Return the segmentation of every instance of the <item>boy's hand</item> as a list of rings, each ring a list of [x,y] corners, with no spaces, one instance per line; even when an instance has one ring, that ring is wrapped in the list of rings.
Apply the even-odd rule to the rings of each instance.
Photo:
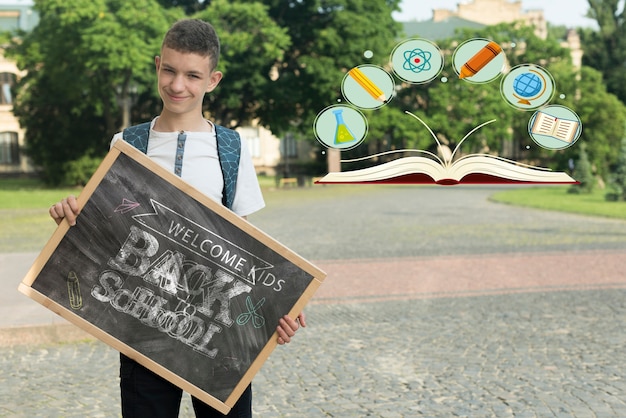
[[[55,221],[57,225],[61,223],[65,217],[72,227],[76,224],[76,218],[80,211],[76,197],[71,195],[66,198],[62,200],[51,206],[49,210],[49,214]]]
[[[296,331],[301,327],[306,327],[306,319],[304,313],[300,313],[295,320],[286,315],[279,320],[279,324],[277,328],[278,338],[278,344],[282,345],[291,342],[291,338],[295,335]]]

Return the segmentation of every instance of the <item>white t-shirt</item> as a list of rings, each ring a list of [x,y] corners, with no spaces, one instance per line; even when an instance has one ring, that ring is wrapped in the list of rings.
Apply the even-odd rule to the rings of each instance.
[[[183,159],[181,178],[206,195],[218,202],[222,203],[223,177],[218,155],[215,128],[212,123],[213,128],[212,132],[191,132],[185,131],[186,136]],[[258,182],[250,154],[246,143],[242,139],[240,161],[235,194],[232,211],[240,216],[247,216],[263,208],[265,204]],[[176,150],[179,132],[163,132],[153,131],[156,118],[152,120],[149,136],[147,155],[156,162],[170,171],[174,173]],[[117,140],[122,138],[122,132],[115,134],[111,142],[111,147]]]

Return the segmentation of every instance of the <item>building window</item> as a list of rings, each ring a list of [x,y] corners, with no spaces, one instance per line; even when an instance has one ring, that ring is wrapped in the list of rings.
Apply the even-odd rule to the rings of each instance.
[[[12,31],[20,29],[20,12],[17,10],[0,10],[0,27],[2,31]]]
[[[0,132],[0,164],[7,165],[19,165],[19,151],[18,134],[14,132]]]
[[[249,150],[252,158],[261,158],[261,142],[259,136],[259,129],[254,127],[242,127],[238,129],[240,135],[246,143]]]
[[[260,138],[257,136],[254,137],[246,138],[247,142],[250,152],[252,158],[260,158],[261,156],[261,145]]]
[[[12,95],[11,91],[16,79],[14,74],[5,72],[0,74],[0,105],[11,105],[13,101],[12,99]]]
[[[280,150],[281,154],[285,157],[292,158],[297,158],[298,154],[297,151],[297,147],[296,140],[293,134],[287,133],[282,140],[280,144]]]

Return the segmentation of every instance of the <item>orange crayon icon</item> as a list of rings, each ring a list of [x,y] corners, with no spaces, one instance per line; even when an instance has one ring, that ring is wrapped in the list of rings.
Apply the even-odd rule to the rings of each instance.
[[[369,78],[357,67],[355,67],[348,71],[348,75],[352,77],[357,83],[375,99],[384,103],[387,99],[385,95],[381,89]]]
[[[490,41],[473,56],[462,65],[459,77],[461,79],[475,75],[498,55],[502,52],[502,49],[496,42]]]

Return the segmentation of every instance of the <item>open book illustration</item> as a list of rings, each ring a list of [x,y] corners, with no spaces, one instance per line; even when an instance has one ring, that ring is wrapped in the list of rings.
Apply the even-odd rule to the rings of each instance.
[[[365,183],[408,184],[432,184],[445,185],[468,184],[509,184],[513,183],[532,184],[536,183],[553,184],[577,184],[578,182],[564,172],[556,172],[549,169],[519,163],[500,157],[487,154],[470,154],[462,157],[453,162],[453,158],[460,146],[472,133],[486,125],[495,121],[495,119],[486,122],[474,128],[461,140],[448,158],[441,159],[432,152],[421,150],[400,150],[387,152],[351,160],[342,160],[342,163],[353,162],[393,153],[405,153],[413,152],[422,155],[403,157],[371,167],[351,171],[337,172],[330,172],[315,183],[322,184]],[[437,144],[439,149],[443,150],[441,144],[434,133],[421,119],[410,112],[405,112],[420,122],[426,127]]]
[[[535,119],[530,129],[531,133],[545,135],[569,143],[575,138],[579,125],[580,125],[578,121],[559,118],[551,115],[544,112],[538,111]]]

